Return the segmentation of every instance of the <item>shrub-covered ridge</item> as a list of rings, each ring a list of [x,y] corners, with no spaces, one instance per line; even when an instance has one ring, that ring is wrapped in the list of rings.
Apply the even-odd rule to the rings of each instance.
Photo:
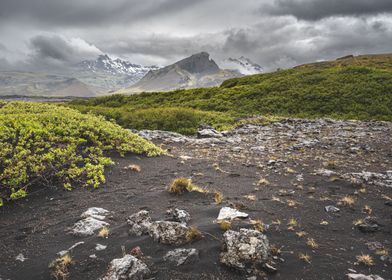
[[[116,151],[122,155],[129,152],[151,156],[156,156],[162,154],[162,150],[149,142],[111,122],[107,121],[102,117],[82,113],[69,108],[46,104],[22,102],[0,103],[0,205],[6,199],[16,199],[26,195],[28,187],[33,184],[48,185],[59,183],[63,184],[66,189],[71,189],[76,186],[92,186],[96,188],[105,181],[104,168],[113,162],[106,154],[110,151]]]
[[[116,95],[88,100],[74,101],[70,105],[80,110],[93,112],[99,114],[103,112],[107,115],[121,120],[123,126],[131,128],[136,127],[140,128],[145,125],[139,121],[144,118],[148,119],[150,112],[142,110],[148,108],[180,108],[190,112],[208,112],[220,117],[210,118],[203,118],[204,123],[211,124],[217,128],[231,125],[235,117],[247,117],[257,115],[274,115],[286,117],[298,117],[311,118],[328,117],[340,119],[379,120],[392,121],[392,55],[380,55],[376,56],[364,56],[322,63],[304,65],[291,69],[227,80],[220,87],[184,90],[156,93],[145,93],[129,96]],[[194,130],[197,121],[192,124],[178,122],[178,126],[169,130],[180,131],[186,124],[188,130]],[[150,118],[146,124],[150,126],[163,120],[158,119],[154,120]],[[138,118],[127,118],[126,115],[139,111]]]

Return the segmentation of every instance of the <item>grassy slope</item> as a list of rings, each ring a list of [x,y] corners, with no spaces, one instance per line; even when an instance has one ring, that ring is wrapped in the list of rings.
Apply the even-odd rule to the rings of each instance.
[[[314,118],[319,117],[329,117],[345,119],[376,120],[385,120],[392,121],[392,55],[369,55],[333,61],[303,65],[292,69],[226,80],[220,87],[200,89],[182,90],[160,93],[145,93],[134,96],[112,96],[99,98],[86,101],[74,101],[70,105],[83,111],[93,111],[115,119],[122,125],[132,128],[155,128],[158,120],[160,121],[160,128],[178,131],[184,130],[184,124],[179,123],[177,127],[171,127],[162,123],[165,116],[173,116],[173,112],[165,112],[167,107],[198,115],[209,113],[209,117],[200,117],[185,125],[185,129],[190,133],[194,132],[198,124],[205,122],[224,128],[234,123],[234,117],[258,115],[273,115]],[[153,117],[150,111],[141,111],[146,109],[159,108],[163,117]],[[128,117],[137,114],[138,120]],[[144,124],[140,126],[140,119],[145,120]],[[198,109],[193,111],[187,108]]]

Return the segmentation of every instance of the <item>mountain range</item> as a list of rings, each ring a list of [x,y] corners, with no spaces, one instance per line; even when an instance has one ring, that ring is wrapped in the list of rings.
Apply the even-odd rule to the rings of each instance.
[[[188,88],[217,86],[227,79],[244,75],[259,73],[263,70],[259,65],[253,63],[243,56],[238,59],[229,58],[221,64],[226,70],[221,69],[215,61],[211,59],[208,53],[201,52],[162,68],[158,66],[144,66],[117,58],[112,58],[106,54],[98,56],[96,60],[85,60],[59,72],[51,73],[14,71],[10,72],[0,72],[0,96],[20,95],[27,96],[40,96],[61,97],[65,96],[88,97],[103,95],[115,92],[126,93],[136,93],[144,91],[165,91]]]

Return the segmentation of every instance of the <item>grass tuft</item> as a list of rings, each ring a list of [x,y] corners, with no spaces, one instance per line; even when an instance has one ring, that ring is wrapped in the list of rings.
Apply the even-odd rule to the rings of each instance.
[[[362,254],[358,256],[356,256],[356,258],[359,264],[362,264],[366,266],[374,266],[375,264],[374,260],[370,255],[366,255]]]

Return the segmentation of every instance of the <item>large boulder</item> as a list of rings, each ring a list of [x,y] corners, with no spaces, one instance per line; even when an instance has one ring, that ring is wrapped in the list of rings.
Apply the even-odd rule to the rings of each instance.
[[[152,223],[152,220],[148,211],[144,210],[143,210],[130,216],[127,220],[127,221],[131,228],[130,229],[130,233],[139,236],[143,235],[148,233]]]
[[[109,268],[105,276],[99,280],[139,280],[146,279],[151,273],[146,264],[132,255],[125,255],[124,257],[112,260],[109,266]]]
[[[248,265],[251,266],[259,264],[263,264],[267,261],[268,257],[269,247],[269,242],[266,236],[260,232],[255,230],[247,229],[242,228],[238,231],[229,230],[224,233],[223,238],[223,247],[224,249],[220,256],[220,261],[224,264],[231,267],[238,269],[245,269]]]
[[[189,233],[193,230],[184,223],[172,221],[152,221],[148,211],[144,210],[130,216],[127,221],[130,226],[130,233],[139,236],[146,234],[150,235],[157,242],[165,244],[180,245],[184,244],[190,241]],[[176,219],[181,220],[184,222],[190,220],[190,215],[186,211],[180,210],[174,215]]]
[[[181,223],[168,221],[156,221],[151,224],[149,231],[149,235],[156,241],[160,243],[167,244],[177,245],[181,245],[189,242],[188,235],[190,228],[185,225]]]

